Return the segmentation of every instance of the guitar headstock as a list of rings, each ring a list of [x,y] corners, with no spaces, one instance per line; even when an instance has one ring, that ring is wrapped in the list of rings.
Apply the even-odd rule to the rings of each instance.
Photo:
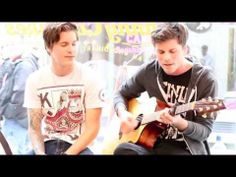
[[[195,102],[194,106],[194,110],[195,110],[200,114],[205,114],[217,111],[224,109],[226,109],[226,107],[222,99],[213,98],[209,97],[210,98],[205,98]]]

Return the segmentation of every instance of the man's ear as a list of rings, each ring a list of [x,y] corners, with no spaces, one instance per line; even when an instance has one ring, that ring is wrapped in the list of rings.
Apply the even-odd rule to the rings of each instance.
[[[185,55],[189,54],[189,50],[188,52],[189,49],[187,45],[185,45],[184,47],[183,45],[183,50]]]
[[[47,52],[50,57],[50,49],[46,47],[45,48],[45,49]]]

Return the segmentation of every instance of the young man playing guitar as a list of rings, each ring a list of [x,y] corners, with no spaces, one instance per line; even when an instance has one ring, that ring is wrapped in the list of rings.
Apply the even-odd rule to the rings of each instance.
[[[187,155],[208,154],[207,149],[204,142],[206,141],[212,130],[213,123],[217,114],[207,114],[207,116],[203,116],[196,111],[192,110],[176,115],[171,113],[169,108],[160,109],[163,102],[170,107],[200,100],[203,98],[213,97],[214,98],[217,92],[217,83],[210,69],[206,68],[186,57],[186,44],[188,36],[188,30],[183,24],[173,23],[160,24],[158,29],[152,32],[151,37],[156,53],[156,59],[142,66],[137,73],[123,84],[115,95],[114,102],[114,106],[121,123],[120,130],[121,135],[127,134],[139,128],[141,119],[137,120],[127,109],[128,101],[134,98],[139,97],[142,92],[147,91],[148,95],[157,99],[157,107],[160,111],[158,122],[166,126],[163,130],[158,124],[151,126],[151,132],[144,139],[155,136],[155,140],[152,147],[144,144],[128,142],[122,143],[116,147],[114,154],[130,155],[165,154],[170,155],[174,154]],[[157,129],[162,129],[160,135],[152,135]]]

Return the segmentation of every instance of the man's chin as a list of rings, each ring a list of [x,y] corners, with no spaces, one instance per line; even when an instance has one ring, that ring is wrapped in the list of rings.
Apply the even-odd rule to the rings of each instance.
[[[67,61],[62,64],[66,67],[71,66],[73,65],[75,60],[70,60],[72,61]]]
[[[174,73],[174,69],[170,68],[166,69],[167,68],[163,69],[165,73],[169,75],[173,75]]]

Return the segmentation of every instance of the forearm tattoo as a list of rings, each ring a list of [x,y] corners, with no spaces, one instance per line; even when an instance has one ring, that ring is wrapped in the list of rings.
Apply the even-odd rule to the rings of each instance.
[[[29,109],[30,124],[31,128],[35,130],[36,129],[41,127],[41,123],[43,116],[42,111],[41,113],[41,109]]]
[[[44,151],[43,137],[41,133],[41,123],[43,116],[41,109],[29,109],[28,112],[30,120],[30,127],[31,131],[30,135],[33,146],[36,153],[37,154],[42,154]]]

